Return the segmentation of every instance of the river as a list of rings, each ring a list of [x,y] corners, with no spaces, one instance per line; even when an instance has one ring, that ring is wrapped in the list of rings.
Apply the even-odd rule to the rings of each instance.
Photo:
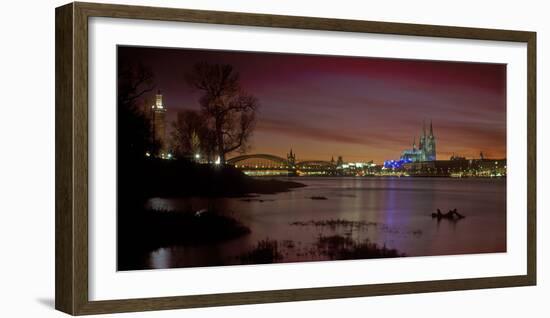
[[[190,204],[197,210],[210,206],[237,219],[250,228],[252,233],[230,241],[208,245],[194,246],[176,246],[158,249],[150,252],[144,268],[166,268],[240,264],[239,256],[255,248],[260,240],[277,241],[282,255],[278,262],[316,261],[331,259],[326,254],[315,252],[320,238],[337,235],[348,238],[355,242],[368,241],[389,249],[394,249],[407,256],[426,256],[458,254],[506,252],[506,179],[479,178],[411,178],[337,177],[333,178],[309,177],[290,177],[281,179],[296,181],[308,186],[287,192],[269,195],[259,195],[252,198],[221,198],[208,201],[203,198],[151,198],[148,203],[149,207],[167,210],[179,209]],[[459,220],[435,219],[430,216],[438,208],[445,212],[454,208],[467,217]],[[347,222],[339,224],[336,220]]]

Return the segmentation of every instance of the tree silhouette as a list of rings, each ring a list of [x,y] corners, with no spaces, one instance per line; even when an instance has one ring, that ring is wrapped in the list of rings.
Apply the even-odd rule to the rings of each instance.
[[[173,124],[173,130],[172,134],[173,148],[177,158],[193,157],[198,154],[201,159],[205,159],[208,161],[213,161],[216,150],[216,145],[213,131],[209,127],[204,115],[196,111],[188,110],[184,111],[178,112],[176,121]]]
[[[189,85],[202,92],[199,102],[206,121],[213,133],[216,150],[221,162],[225,163],[226,154],[235,151],[243,152],[247,149],[249,140],[252,134],[255,122],[255,117],[259,104],[257,98],[244,91],[240,85],[239,74],[235,72],[231,65],[223,64],[211,64],[204,62],[196,63],[191,72],[187,74],[186,78]]]
[[[117,79],[118,83],[117,101],[118,105],[117,109],[118,113],[118,137],[119,157],[123,160],[142,159],[147,151],[153,152],[159,146],[152,136],[150,121],[145,112],[140,109],[140,104],[144,95],[156,88],[153,82],[154,76],[150,69],[140,64],[121,63],[119,66]]]

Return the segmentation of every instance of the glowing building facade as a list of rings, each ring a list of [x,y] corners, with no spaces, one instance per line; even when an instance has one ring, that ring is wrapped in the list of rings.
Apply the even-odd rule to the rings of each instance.
[[[433,131],[433,126],[431,121],[430,123],[429,134],[426,133],[426,127],[424,122],[422,132],[417,148],[416,141],[416,137],[413,141],[412,149],[407,149],[402,153],[401,160],[408,162],[415,162],[436,161],[436,142],[435,137]]]
[[[384,167],[388,169],[400,169],[404,164],[416,162],[427,162],[436,161],[436,140],[435,136],[433,132],[433,126],[431,120],[430,122],[429,133],[426,132],[426,126],[424,122],[423,125],[422,130],[418,145],[416,143],[416,137],[413,140],[412,148],[404,150],[399,160],[389,160],[384,162]]]

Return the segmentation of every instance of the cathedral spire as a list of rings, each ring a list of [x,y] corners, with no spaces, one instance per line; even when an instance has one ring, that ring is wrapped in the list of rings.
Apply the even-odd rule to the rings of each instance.
[[[416,150],[416,136],[414,136],[413,141],[413,150]]]
[[[430,136],[433,137],[433,130],[432,121],[430,118]]]
[[[426,129],[425,120],[423,120],[423,135],[425,138],[426,134]]]

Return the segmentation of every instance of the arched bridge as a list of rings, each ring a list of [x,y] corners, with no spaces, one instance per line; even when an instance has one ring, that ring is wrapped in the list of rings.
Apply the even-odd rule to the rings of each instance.
[[[263,160],[269,162],[277,163],[281,165],[290,165],[288,160],[274,155],[266,154],[251,154],[247,155],[243,155],[232,158],[228,160],[227,161],[228,164],[231,164],[235,165],[239,163],[244,163],[248,161],[259,160]]]
[[[245,173],[259,175],[274,175],[289,174],[293,175],[300,174],[333,174],[336,169],[336,164],[330,161],[312,160],[298,162],[294,162],[293,158],[286,159],[275,155],[267,154],[248,154],[234,157],[226,161],[229,164],[233,165],[238,169],[245,171]]]

